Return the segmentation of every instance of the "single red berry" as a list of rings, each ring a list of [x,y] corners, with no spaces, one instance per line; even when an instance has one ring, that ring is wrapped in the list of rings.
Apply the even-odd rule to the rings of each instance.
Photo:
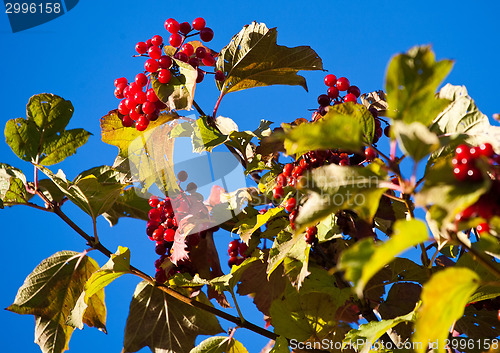
[[[153,59],[158,60],[162,56],[162,52],[160,48],[157,46],[152,45],[148,50],[148,55]]]
[[[350,84],[349,80],[345,77],[341,77],[337,80],[336,84],[336,88],[337,87],[339,91],[345,91],[349,88]]]
[[[123,93],[123,89],[120,87],[116,87],[114,93],[115,97],[119,99],[123,99],[124,97]]]
[[[304,236],[305,240],[308,244],[312,244],[315,241],[317,232],[317,227],[315,226],[311,226],[313,227],[306,227],[306,232]]]
[[[215,64],[215,60],[211,55],[207,53],[203,59],[202,60],[203,65],[208,66],[213,66]]]
[[[238,264],[239,260],[237,256],[231,256],[229,260],[228,259],[228,263],[229,267],[231,267]]]
[[[126,100],[124,99],[119,103],[118,108],[119,113],[123,115],[127,115],[128,114],[130,109],[126,106]]]
[[[149,204],[152,208],[156,208],[158,204],[160,201],[158,197],[154,195],[152,195],[149,199]]]
[[[188,173],[184,170],[181,170],[177,175],[177,179],[181,182],[182,182],[186,181],[188,177]]]
[[[480,170],[477,167],[473,166],[467,170],[467,178],[472,181],[481,181],[482,179],[482,174]]]
[[[354,86],[351,86],[347,89],[347,93],[350,93],[356,96],[356,99],[357,97],[358,99],[361,94],[360,89],[356,86],[352,85]]]
[[[191,57],[190,59],[189,57],[188,64],[195,68],[197,68],[200,64],[199,59],[195,57]]]
[[[156,106],[153,102],[147,101],[143,103],[142,108],[143,113],[147,115],[151,114],[156,110]]]
[[[167,278],[167,276],[164,270],[162,269],[158,269],[155,274],[155,281],[162,284],[166,282]]]
[[[172,65],[173,62],[170,56],[163,55],[158,59],[159,67],[166,69],[169,69]]]
[[[174,241],[175,237],[175,235],[176,231],[174,229],[170,228],[169,228],[165,230],[163,234],[163,239],[168,242],[170,242]]]
[[[205,74],[206,73],[202,70],[198,68],[197,70],[197,74],[196,83],[201,83],[203,81]]]
[[[147,101],[154,103],[154,102],[158,101],[158,98],[155,92],[154,93],[154,89],[150,88],[151,89],[148,89],[146,93]]]
[[[136,92],[134,96],[134,101],[138,104],[142,104],[146,102],[147,100],[147,98],[146,93],[141,90],[141,91]]]
[[[127,85],[128,83],[127,79],[125,77],[121,77],[116,79],[115,78],[114,85],[116,87],[118,87],[118,85],[123,84]]]
[[[181,45],[182,41],[182,36],[177,33],[173,33],[169,38],[169,44],[174,47],[178,47]]]
[[[208,27],[206,27],[200,30],[200,39],[205,42],[209,42],[213,39],[214,35],[214,33],[212,29]]]
[[[240,245],[240,241],[237,239],[233,240],[228,244],[228,251],[237,251]]]
[[[357,98],[354,94],[350,93],[346,94],[344,98],[344,102],[357,102]]]
[[[167,248],[163,242],[157,242],[156,247],[155,245],[155,250],[156,254],[162,256],[160,255],[165,255],[167,251]]]
[[[195,52],[195,56],[199,59],[203,59],[207,53],[207,52],[205,48],[200,46],[201,47],[196,48]]]
[[[350,159],[348,158],[346,159],[342,159],[340,160],[338,165],[341,166],[349,166],[350,164]]]
[[[387,125],[384,129],[384,135],[388,137],[390,137],[390,125]]]
[[[465,164],[462,164],[458,165],[453,169],[453,173],[455,177],[458,181],[465,181],[468,177],[468,166]]]
[[[149,38],[146,42],[147,48],[151,47],[153,44],[152,45],[152,40],[150,39]]]
[[[285,206],[286,211],[291,212],[295,209],[296,205],[296,200],[293,196],[286,201]]]
[[[187,22],[183,22],[178,26],[180,27],[179,30],[182,34],[187,35],[191,30],[191,25]]]
[[[135,76],[135,81],[138,85],[142,87],[146,85],[148,81],[148,80],[147,76],[143,73],[140,73]]]
[[[493,157],[493,156],[495,153],[491,144],[489,143],[483,143],[478,146],[479,150],[481,155],[489,158]]]
[[[305,158],[302,158],[299,163],[300,166],[305,170],[309,168],[309,164],[306,160]]]
[[[455,150],[455,152],[456,158],[461,159],[470,159],[471,155],[470,154],[470,147],[464,144],[460,144]]]
[[[157,46],[159,47],[162,43],[163,45],[163,40],[162,36],[158,35],[156,35],[152,37],[151,40],[152,45]]]
[[[317,101],[320,106],[324,107],[330,105],[330,97],[327,95],[325,94],[321,94],[323,95],[318,96]]]
[[[278,185],[273,188],[273,198],[277,199],[281,199],[284,195],[284,191],[282,186],[281,186]]]
[[[490,228],[488,223],[480,223],[476,228],[476,229],[479,234],[488,233],[490,232]]]
[[[149,120],[143,115],[141,115],[137,120],[136,124],[136,128],[138,131],[142,131],[146,130],[149,124]]]
[[[378,154],[375,150],[370,147],[367,147],[365,150],[365,157],[367,161],[371,161],[375,159],[376,158]]]
[[[152,208],[148,213],[148,219],[154,221],[159,221],[160,219],[161,212],[160,210],[156,208]]]
[[[193,55],[194,51],[192,44],[188,43],[184,43],[180,50],[180,51],[184,53],[189,57],[189,56]]]
[[[215,80],[218,81],[223,81],[225,80],[225,76],[224,72],[223,72],[219,70],[215,72]]]
[[[206,23],[204,19],[205,18],[199,17],[195,19],[194,19],[192,23],[193,29],[200,31],[201,30],[205,28]]]
[[[292,171],[292,177],[297,178],[303,174],[304,169],[299,165],[300,166],[296,166]]]
[[[165,84],[169,82],[171,78],[171,74],[169,70],[167,69],[161,69],[158,74],[158,81],[163,84]]]
[[[339,92],[338,88],[334,87],[329,87],[327,91],[327,95],[332,99],[334,99],[338,97],[339,96]]]
[[[375,135],[378,139],[379,138],[383,135],[383,129],[380,127],[379,127],[375,129]]]
[[[280,186],[286,186],[287,182],[287,177],[282,173],[280,173],[276,178],[276,183]]]
[[[248,246],[246,243],[241,242],[238,248],[238,251],[241,256],[246,258],[248,255],[246,253],[249,247]]]
[[[332,74],[329,74],[325,76],[324,81],[325,85],[329,87],[331,87],[335,86],[337,79],[337,77],[336,76]]]
[[[190,234],[187,238],[187,242],[188,246],[192,247],[196,247],[200,242],[201,238],[200,233],[192,233],[194,234]]]
[[[158,70],[159,66],[158,62],[154,59],[149,59],[145,62],[144,66],[145,70],[152,73],[152,72],[156,72]]]
[[[135,122],[131,119],[129,115],[125,115],[122,119],[122,125],[125,127],[132,127],[134,123]]]
[[[167,19],[165,23],[165,29],[169,32],[173,34],[177,34],[178,30],[179,32],[180,26],[179,24],[175,19],[171,18],[169,19]]]
[[[183,62],[188,62],[189,58],[187,54],[186,56],[186,53],[179,51],[174,56],[174,58]]]
[[[292,171],[294,167],[293,164],[289,163],[285,165],[283,169],[283,174],[286,176],[291,176]]]
[[[139,54],[143,54],[147,52],[148,48],[147,44],[144,42],[138,42],[135,47],[136,50]]]
[[[158,241],[163,240],[163,234],[165,230],[162,226],[160,226],[153,232],[152,236],[153,240]]]

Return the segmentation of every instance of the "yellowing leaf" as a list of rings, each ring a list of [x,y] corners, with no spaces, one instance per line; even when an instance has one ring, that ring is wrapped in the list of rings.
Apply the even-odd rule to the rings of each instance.
[[[225,73],[226,79],[222,82],[217,81],[217,86],[223,95],[227,93],[254,87],[265,86],[277,84],[299,85],[307,89],[305,78],[296,74],[300,70],[322,70],[322,62],[315,51],[306,46],[290,48],[283,46],[277,45],[277,32],[276,28],[268,29],[265,24],[254,22],[244,27],[238,34],[234,36],[229,44],[222,49],[217,59],[216,68]]]
[[[421,299],[422,299],[422,305],[419,310],[415,326],[415,332],[411,340],[415,343],[416,353],[425,353],[428,345],[439,353],[445,352],[444,343],[448,336],[450,328],[454,321],[462,317],[466,305],[470,297],[478,287],[480,278],[475,272],[466,268],[460,268],[450,267],[434,274],[428,282],[423,287]]]

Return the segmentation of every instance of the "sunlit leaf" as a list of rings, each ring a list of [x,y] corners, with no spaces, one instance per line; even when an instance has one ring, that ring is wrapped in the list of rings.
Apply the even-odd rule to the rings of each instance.
[[[218,336],[214,336],[206,339],[197,346],[190,351],[190,353],[248,353],[245,347],[238,341],[234,339],[229,339],[229,337]]]
[[[411,340],[415,343],[416,353],[424,353],[429,343],[433,343],[433,348],[439,353],[445,352],[445,348],[444,343],[448,336],[450,328],[454,321],[462,317],[466,305],[470,297],[478,287],[480,278],[474,271],[464,268],[459,268],[451,267],[435,273],[428,282],[424,284],[421,297],[422,301],[422,305],[419,310],[415,326],[415,332]]]
[[[374,244],[373,239],[369,238],[364,239],[356,243],[342,253],[338,266],[339,270],[345,271],[345,278],[353,282],[355,290],[358,296],[362,296],[364,288],[369,279],[401,253],[411,247],[425,241],[429,238],[426,226],[424,222],[417,220],[404,221],[400,220],[395,223],[393,235],[386,241],[379,245]]]
[[[246,26],[236,35],[232,39],[230,43],[221,50],[216,63],[216,69],[225,73],[226,79],[222,82],[217,81],[217,86],[223,95],[227,93],[249,88],[276,84],[299,85],[307,89],[305,78],[296,73],[301,70],[322,70],[322,62],[315,51],[306,46],[290,48],[283,46],[277,45],[277,32],[276,28],[268,29],[265,24],[255,22]]]
[[[281,336],[279,336],[275,341],[274,345],[270,352],[271,353],[290,353],[289,345],[287,340],[285,337]]]
[[[3,205],[22,204],[26,203],[32,195],[27,192],[25,184],[26,184],[26,178],[20,170],[9,165],[8,164],[0,163],[0,208],[3,208]]]
[[[104,218],[110,223],[110,226],[114,226],[122,216],[144,220],[148,220],[148,213],[151,208],[148,203],[149,195],[144,194],[137,188],[133,187],[123,191],[117,198],[112,206],[107,211],[103,213]]]
[[[440,147],[440,142],[436,134],[430,131],[426,126],[419,122],[414,122],[407,124],[396,120],[391,126],[391,131],[396,138],[402,151],[411,157],[417,162],[436,150]]]
[[[130,306],[129,315],[126,322],[123,353],[136,352],[147,346],[154,353],[172,352],[179,353],[189,353],[195,346],[195,340],[198,335],[214,335],[223,331],[214,315],[181,302],[145,282],[141,282],[137,286]],[[205,303],[210,303],[202,293],[195,298]]]
[[[373,141],[374,127],[374,119],[372,115],[366,108],[361,105],[350,102],[330,107],[327,114],[321,119],[313,124],[303,124],[293,127],[285,127],[285,147],[288,154],[295,154],[300,155],[308,151],[321,149],[325,150],[330,149],[343,149],[353,151],[357,151],[365,144],[369,144]]]
[[[440,84],[449,73],[453,65],[453,61],[449,60],[435,61],[435,55],[430,46],[417,46],[412,48],[406,54],[399,54],[392,58],[387,71],[386,80],[386,88],[388,107],[387,114],[395,120],[402,120],[406,123],[418,121],[427,127],[448,104],[449,100],[434,97]]]
[[[285,210],[281,207],[276,207],[267,210],[264,214],[259,214],[255,217],[244,219],[238,227],[237,233],[239,234],[243,242],[248,243],[252,234],[266,224],[267,222],[276,217],[281,217],[285,215]]]

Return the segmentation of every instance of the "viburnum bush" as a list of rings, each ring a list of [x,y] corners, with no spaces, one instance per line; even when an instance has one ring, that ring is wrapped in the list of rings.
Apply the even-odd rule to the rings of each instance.
[[[163,32],[130,47],[139,72],[115,79],[116,107],[100,119],[102,141],[120,148],[116,161],[81,172],[73,181],[47,168],[64,160],[87,142],[90,133],[82,129],[66,129],[74,110],[71,102],[53,94],[34,95],[27,104],[27,117],[8,120],[5,129],[6,142],[19,158],[35,166],[31,181],[18,168],[0,163],[0,207],[23,205],[60,216],[91,247],[110,258],[100,266],[87,252],[61,251],[42,261],[28,276],[8,310],[36,317],[35,337],[43,352],[65,352],[74,329],[86,325],[106,331],[105,287],[125,273],[141,278],[132,298],[124,336],[123,352],[135,352],[148,345],[152,352],[247,352],[242,343],[233,338],[234,330],[223,336],[218,317],[270,339],[266,352],[311,351],[384,351],[402,347],[413,351],[480,351],[497,348],[500,323],[500,131],[480,112],[464,87],[447,84],[438,89],[454,64],[449,60],[436,61],[430,46],[417,46],[390,59],[384,90],[364,93],[347,78],[330,72],[324,77],[325,91],[319,95],[310,119],[299,118],[275,127],[271,121],[255,121],[255,131],[240,131],[232,119],[216,115],[224,95],[249,88],[280,84],[307,87],[305,78],[297,74],[302,70],[323,70],[322,59],[308,46],[288,48],[277,44],[277,31],[255,22],[246,26],[219,52],[206,46],[215,35],[202,18],[183,23],[169,17]],[[62,210],[69,201],[91,216],[94,231],[99,215],[115,225],[122,216],[144,220],[143,242],[151,242],[151,269],[137,269],[126,243],[114,252],[106,247],[106,240],[85,231]],[[175,141],[188,138],[195,154],[207,155],[214,160],[221,149],[239,166],[245,184],[233,189],[227,187],[230,171],[213,162],[206,175],[226,173],[220,185],[198,185],[190,172],[174,163]],[[195,86],[211,82],[212,74],[220,95],[208,114],[194,101]],[[238,305],[238,296],[250,295],[265,321],[260,325],[245,320]],[[218,252],[228,252],[230,273],[223,273]],[[214,237],[226,239],[227,248],[216,249]],[[227,295],[232,299],[239,315],[229,314]],[[213,336],[194,346],[197,335]]]

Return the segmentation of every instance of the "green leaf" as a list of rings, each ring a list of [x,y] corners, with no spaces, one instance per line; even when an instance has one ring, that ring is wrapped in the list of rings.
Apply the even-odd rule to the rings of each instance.
[[[53,174],[50,170],[44,167],[39,167],[59,188],[68,198],[71,201],[85,212],[91,216],[94,221],[97,217],[105,212],[112,206],[123,190],[130,183],[125,173],[116,170],[108,166],[95,167],[78,175],[73,182],[67,180],[61,169],[57,174]]]
[[[394,134],[402,151],[411,157],[417,162],[436,150],[440,147],[440,141],[436,134],[430,131],[426,126],[421,123],[416,121],[408,124],[396,120],[391,126],[391,130]]]
[[[216,69],[225,73],[226,79],[222,82],[217,81],[216,84],[222,95],[232,92],[249,88],[279,84],[292,85],[300,85],[307,90],[306,79],[296,73],[300,70],[322,70],[322,62],[315,51],[306,46],[290,48],[283,46],[277,45],[277,32],[276,28],[268,29],[265,24],[255,22],[246,26],[236,35],[232,39],[230,43],[221,50],[216,63]]]
[[[252,235],[269,221],[275,218],[280,217],[286,216],[285,210],[281,207],[276,207],[267,210],[264,214],[256,214],[258,216],[247,219],[242,220],[238,226],[237,224],[237,232],[242,240],[244,242],[248,244]]]
[[[271,353],[290,353],[290,351],[287,339],[285,337],[281,336],[279,336],[275,341],[274,345],[270,352]]]
[[[376,246],[371,238],[367,238],[358,242],[342,253],[338,267],[339,270],[345,271],[345,278],[353,282],[355,290],[358,296],[362,296],[365,285],[375,274],[394,259],[394,257],[411,247],[425,241],[429,238],[425,223],[419,220],[409,220],[411,221],[397,220],[394,226],[394,233],[389,239],[380,245]]]
[[[94,272],[85,284],[84,289],[79,298],[66,323],[83,330],[84,317],[88,310],[96,309],[91,304],[91,302],[96,300],[100,295],[104,303],[104,288],[116,279],[124,274],[131,273],[130,268],[130,250],[127,248],[119,246],[117,252],[111,256],[107,263],[98,270]],[[104,309],[104,316],[105,314],[105,307]]]
[[[369,144],[373,141],[374,127],[374,118],[364,106],[350,102],[332,106],[326,115],[321,119],[313,124],[301,124],[292,128],[285,126],[285,147],[288,155],[294,154],[301,155],[307,151],[321,149],[343,149],[353,151],[357,151],[365,144]]]
[[[296,221],[297,232],[302,232],[307,225],[311,225],[340,210],[347,209],[355,211],[361,219],[371,221],[378,208],[381,196],[385,191],[384,183],[388,178],[382,163],[374,162],[365,167],[357,166],[340,166],[333,164],[315,169],[304,176],[299,184],[299,188],[310,193],[303,206]]]
[[[149,195],[142,193],[142,191],[132,186],[131,188],[124,190],[118,197],[113,204],[107,211],[103,213],[103,217],[110,223],[110,227],[116,225],[120,217],[128,217],[143,220],[148,220],[148,213],[151,208],[148,203]]]
[[[422,301],[422,306],[420,307],[415,325],[415,331],[412,340],[416,345],[416,353],[425,353],[428,344],[431,343],[438,353],[445,352],[444,346],[445,340],[448,336],[450,328],[454,321],[462,317],[464,313],[464,309],[470,297],[478,287],[480,278],[474,271],[464,268],[449,267],[434,274],[428,282],[424,284],[421,297]]]
[[[26,279],[17,294],[14,303],[6,309],[21,314],[34,314],[36,319],[35,340],[40,346],[43,352],[51,353],[62,352],[68,349],[68,343],[74,328],[66,325],[66,321],[84,288],[86,281],[100,266],[92,259],[79,253],[68,251],[61,251],[42,261]],[[102,301],[93,302],[95,310],[88,311],[82,321],[88,325],[93,326],[105,331],[105,318],[104,296],[102,292]]]
[[[227,140],[227,136],[221,133],[214,127],[207,124],[207,117],[199,117],[194,125],[193,134],[192,133],[193,151],[195,153],[200,153],[204,151],[210,152],[213,148],[222,144]]]
[[[350,288],[340,289],[336,286],[333,276],[330,276],[324,269],[313,268],[310,275],[305,280],[302,288],[298,292],[295,287],[288,285],[282,297],[273,301],[270,310],[271,322],[275,329],[275,333],[289,338],[293,338],[300,342],[303,342],[311,338],[322,339],[337,327],[337,309],[344,305],[350,296]]]
[[[71,103],[58,96],[50,94],[40,94],[32,97],[27,106],[27,119],[22,118],[12,119],[7,122],[5,129],[5,134],[7,143],[18,157],[26,161],[37,164],[46,165],[50,165],[55,164],[76,153],[76,150],[87,142],[90,133],[82,129],[65,130],[74,110]]]
[[[415,321],[415,312],[412,311],[406,315],[395,318],[390,320],[372,321],[366,324],[360,325],[358,329],[353,329],[347,333],[343,341],[343,344],[349,347],[355,347],[358,352],[369,352],[371,347],[373,347],[375,342],[381,337],[390,329],[401,323]]]
[[[143,281],[137,286],[132,299],[125,329],[123,353],[136,352],[146,346],[150,348],[152,352],[165,352],[188,353],[195,345],[195,340],[198,335],[214,335],[223,331],[214,315],[181,302],[165,293],[159,289]],[[197,295],[196,300],[208,304],[210,303],[203,293]]]
[[[9,206],[15,204],[26,204],[32,195],[27,192],[25,184],[26,184],[26,178],[22,172],[22,171],[7,164],[0,163],[0,208],[3,208],[3,205]]]
[[[427,127],[450,102],[446,99],[435,98],[435,94],[439,85],[449,73],[453,65],[453,61],[449,60],[443,60],[436,62],[435,55],[430,46],[418,46],[411,49],[406,53],[397,55],[392,58],[387,71],[386,80],[386,84],[387,100],[389,108],[388,112],[389,116],[396,120],[402,120],[407,123],[418,121]]]
[[[494,275],[472,256],[467,252],[460,257],[456,263],[456,266],[466,268],[471,270],[478,274],[484,284],[480,284],[480,285],[474,293],[469,299],[469,303],[485,300],[492,299],[500,296],[500,286],[493,284],[499,279]],[[490,261],[490,265],[497,268],[500,272],[500,265],[492,259]],[[482,239],[484,235],[480,237]]]
[[[229,339],[229,337],[215,336],[216,337],[211,337],[204,340],[200,344],[190,351],[190,353],[249,353],[240,342],[234,339]]]
[[[166,104],[169,111],[178,110],[191,110],[198,73],[198,71],[190,65],[177,59],[173,59],[175,66],[179,68],[179,73],[173,74],[170,80],[167,84],[163,84],[158,81],[156,73],[152,75],[152,86],[159,99]]]

